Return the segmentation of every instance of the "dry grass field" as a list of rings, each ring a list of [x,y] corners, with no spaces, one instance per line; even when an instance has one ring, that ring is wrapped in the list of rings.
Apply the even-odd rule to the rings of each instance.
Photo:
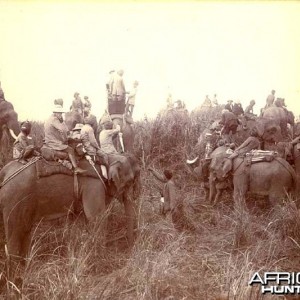
[[[162,113],[154,120],[135,123],[136,134],[135,151],[141,162],[142,194],[136,206],[138,216],[135,244],[129,248],[124,237],[125,233],[125,219],[122,206],[115,200],[108,209],[106,216],[100,216],[95,224],[86,224],[83,217],[69,223],[66,219],[38,224],[33,233],[31,251],[24,270],[23,285],[18,289],[8,284],[8,291],[3,291],[3,299],[13,293],[21,299],[91,299],[131,300],[224,299],[285,299],[270,295],[262,296],[258,287],[251,287],[247,284],[255,271],[300,271],[300,216],[294,199],[289,199],[275,207],[270,207],[264,199],[247,199],[247,207],[234,208],[230,191],[223,193],[221,201],[213,207],[205,200],[202,188],[189,171],[185,164],[186,158],[195,154],[195,145],[200,134],[211,120],[219,116],[220,111],[216,109],[211,115],[198,113],[191,116],[176,112]],[[150,165],[160,171],[167,167],[174,171],[185,217],[176,229],[159,213],[160,195],[156,182],[147,170]],[[36,136],[37,143],[41,143],[42,137],[41,124],[35,124],[31,134]],[[4,240],[1,239],[1,267],[4,268]],[[108,231],[105,235],[103,226],[106,217],[109,223]]]

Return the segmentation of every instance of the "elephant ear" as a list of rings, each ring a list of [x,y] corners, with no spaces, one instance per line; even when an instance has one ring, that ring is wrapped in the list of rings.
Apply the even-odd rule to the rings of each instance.
[[[266,141],[271,141],[273,142],[278,140],[278,135],[280,135],[280,128],[277,124],[276,120],[272,119],[263,118],[259,118],[256,123],[254,127],[257,131],[258,135]]]
[[[232,160],[230,159],[225,159],[224,163],[223,164],[223,171],[225,176],[224,177],[232,170],[233,166]]]

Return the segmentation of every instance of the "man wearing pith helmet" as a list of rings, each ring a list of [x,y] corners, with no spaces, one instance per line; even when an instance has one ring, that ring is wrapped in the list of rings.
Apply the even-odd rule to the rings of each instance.
[[[67,154],[72,164],[75,173],[81,174],[87,171],[78,167],[75,157],[74,150],[68,144],[68,128],[65,123],[63,119],[62,115],[65,111],[61,105],[54,105],[52,112],[54,113],[50,117],[45,123],[45,143],[43,147],[50,149],[55,153],[57,158],[61,158],[62,154]]]

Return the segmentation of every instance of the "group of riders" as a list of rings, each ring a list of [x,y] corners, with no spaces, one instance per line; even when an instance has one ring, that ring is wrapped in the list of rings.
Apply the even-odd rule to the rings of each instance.
[[[204,153],[203,166],[209,165],[210,156],[214,149],[220,146],[227,145],[232,150],[227,153],[231,153],[228,158],[232,160],[236,157],[245,155],[248,153],[259,150],[278,150],[282,143],[277,143],[281,141],[278,141],[273,140],[269,146],[271,148],[265,147],[266,143],[259,134],[256,125],[249,127],[247,122],[251,120],[255,121],[258,117],[253,112],[253,108],[255,104],[255,100],[251,100],[249,104],[244,111],[240,102],[241,101],[236,101],[228,100],[223,110],[222,108],[221,120],[213,123],[209,127],[204,138]],[[297,132],[297,122],[294,132],[295,139],[283,134],[284,152],[283,157],[291,162],[292,162],[292,155],[291,150],[294,145],[300,142],[300,132]],[[287,109],[285,103],[284,98],[279,98],[275,99],[275,90],[272,90],[266,101],[266,105],[261,110],[260,117],[263,117],[264,112],[270,108],[277,107],[282,109],[286,114],[291,113]],[[236,137],[239,126],[244,130],[248,130],[248,137],[237,147],[238,142]],[[190,164],[192,161],[188,161]]]
[[[108,102],[108,108],[101,120],[102,129],[99,135],[99,143],[97,140],[94,129],[95,121],[95,116],[91,114],[91,103],[87,95],[82,102],[80,94],[76,91],[69,113],[79,115],[82,121],[76,124],[73,129],[68,128],[62,114],[67,112],[63,106],[63,99],[55,99],[53,105],[52,114],[47,120],[44,125],[44,138],[43,145],[38,153],[35,148],[30,137],[31,128],[32,124],[28,121],[21,123],[20,129],[20,133],[14,143],[13,154],[13,158],[18,160],[25,165],[31,157],[42,155],[45,159],[63,162],[67,160],[71,162],[71,166],[75,174],[82,174],[88,171],[79,167],[77,163],[74,147],[69,146],[70,141],[76,141],[82,143],[86,157],[107,168],[101,168],[103,176],[107,178],[107,173],[109,166],[108,155],[118,154],[125,150],[117,151],[113,140],[119,134],[121,139],[121,125],[114,125],[114,118],[126,118],[132,121],[132,115],[135,102],[135,97],[137,90],[138,82],[134,81],[133,88],[130,92],[126,92],[122,77],[123,75],[123,70],[119,70],[118,72],[110,71],[110,79],[106,85]],[[127,100],[125,103],[126,94],[128,94]]]
[[[51,153],[50,157],[54,160],[61,162],[67,160],[71,162],[71,167],[76,174],[84,174],[87,170],[80,168],[77,164],[74,148],[67,143],[70,139],[79,141],[83,144],[84,150],[87,156],[100,164],[103,176],[107,178],[107,174],[109,169],[109,163],[108,156],[112,154],[118,154],[113,141],[114,137],[120,134],[121,128],[119,125],[114,125],[113,118],[120,118],[131,123],[138,82],[134,81],[132,91],[127,93],[125,89],[122,77],[124,72],[120,69],[118,72],[110,71],[110,77],[106,85],[108,105],[107,114],[100,120],[103,128],[99,135],[99,144],[96,138],[93,126],[95,121],[91,111],[92,106],[87,96],[81,101],[80,94],[76,91],[70,110],[72,112],[82,115],[83,123],[77,123],[75,127],[70,131],[65,122],[62,115],[66,112],[63,107],[63,99],[56,99],[53,104],[52,114],[45,123],[45,134],[44,143],[41,149],[42,156],[47,157],[47,153]],[[221,119],[217,124],[210,127],[210,133],[206,134],[205,160],[209,161],[211,152],[218,146],[226,144],[233,150],[229,158],[233,159],[239,155],[243,155],[255,149],[260,149],[261,140],[256,129],[249,130],[250,135],[237,149],[234,144],[236,132],[239,125],[247,130],[247,121],[251,120],[255,120],[257,116],[253,112],[255,101],[251,100],[245,111],[239,101],[228,100],[222,112]],[[14,158],[24,163],[34,155],[40,155],[35,149],[29,137],[31,129],[31,123],[27,121],[21,124],[21,132],[14,144]],[[173,199],[176,193],[172,179],[172,173],[168,169],[163,176],[159,175],[156,171],[150,168],[153,175],[161,181],[165,182],[164,195],[166,202],[170,207],[175,206]],[[284,99],[280,98],[275,99],[275,92],[273,89],[267,98],[266,105],[263,110],[273,107],[280,107],[284,110],[286,110]],[[211,135],[216,134],[220,137],[217,144],[212,145]],[[216,94],[214,98],[214,103],[217,103]],[[293,140],[292,145],[299,141]],[[126,94],[128,94],[127,103],[126,100]],[[208,104],[208,96],[206,101]]]

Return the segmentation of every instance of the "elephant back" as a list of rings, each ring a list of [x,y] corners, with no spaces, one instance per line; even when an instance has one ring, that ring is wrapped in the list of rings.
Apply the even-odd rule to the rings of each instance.
[[[268,108],[264,110],[263,115],[264,118],[274,119],[280,123],[282,121],[287,121],[287,115],[284,109],[280,107],[272,106],[274,107],[268,107]]]
[[[282,167],[283,168],[287,170],[292,178],[293,184],[293,188],[295,192],[297,188],[297,178],[296,173],[292,166],[284,159],[280,157],[276,157],[274,161],[278,162]]]

